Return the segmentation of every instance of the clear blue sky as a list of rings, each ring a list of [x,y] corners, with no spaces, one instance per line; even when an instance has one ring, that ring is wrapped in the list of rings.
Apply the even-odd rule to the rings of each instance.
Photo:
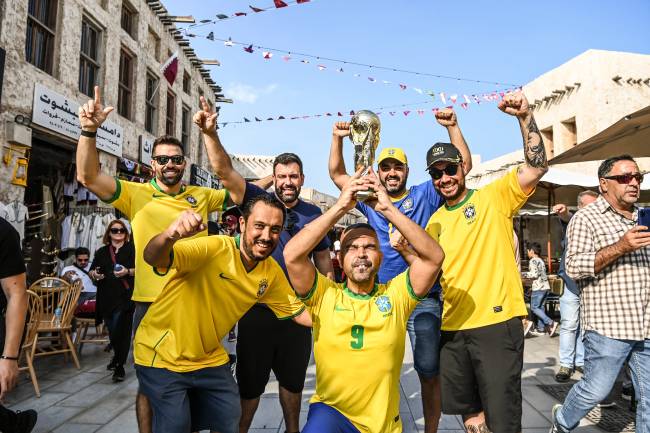
[[[173,15],[193,15],[196,19],[213,18],[218,13],[250,12],[247,16],[191,30],[204,36],[213,30],[215,37],[335,58],[433,73],[502,82],[524,84],[590,48],[650,54],[650,1],[499,1],[495,2],[461,1],[313,0],[309,3],[252,15],[248,5],[265,8],[273,4],[272,0],[237,0],[213,2],[202,0],[163,0]],[[223,43],[197,38],[190,41],[200,58],[219,58],[222,67],[211,67],[212,77],[236,103],[222,106],[220,121],[235,121],[256,116],[263,118],[376,107],[426,101],[425,95],[353,77],[354,72],[438,92],[466,94],[496,90],[498,86],[486,85],[343,66],[346,72],[319,71],[313,63],[309,67],[294,60],[286,64],[277,53],[272,60],[263,61],[261,52],[245,53],[240,46],[225,47]],[[297,152],[304,161],[307,185],[332,194],[337,193],[326,172],[333,117],[317,119],[252,123],[237,126],[229,125],[220,131],[222,141],[230,153],[273,155],[286,151]],[[485,103],[465,111],[457,106],[460,124],[472,151],[486,160],[519,149],[521,142],[516,121],[498,110],[495,103]],[[436,123],[429,109],[441,102],[409,109],[427,108],[426,116],[382,116],[381,147],[400,146],[408,153],[411,169],[409,184],[426,180],[424,158],[426,150],[436,141],[447,141],[446,131]],[[351,161],[351,144],[347,141],[346,160]],[[330,69],[339,65],[323,61]]]

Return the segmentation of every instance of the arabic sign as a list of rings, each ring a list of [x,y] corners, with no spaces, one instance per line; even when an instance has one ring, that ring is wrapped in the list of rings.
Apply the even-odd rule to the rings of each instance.
[[[218,178],[202,168],[195,164],[191,165],[190,185],[202,186],[216,189],[220,189],[221,187],[220,183]]]
[[[32,122],[71,138],[79,139],[81,129],[78,118],[79,104],[46,87],[36,83],[34,90],[34,97]],[[118,157],[122,157],[123,127],[106,120],[98,130],[96,144],[97,148]]]
[[[139,155],[140,163],[145,164],[143,165],[151,166],[153,144],[154,140],[146,137],[140,134],[139,138],[140,150]]]

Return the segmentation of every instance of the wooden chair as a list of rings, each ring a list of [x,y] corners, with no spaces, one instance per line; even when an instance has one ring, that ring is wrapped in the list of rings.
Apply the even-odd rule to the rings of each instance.
[[[41,321],[48,321],[54,317],[55,310],[59,304],[60,296],[63,291],[69,289],[70,285],[67,281],[56,277],[46,277],[38,280],[31,285],[29,290],[33,291],[39,295],[41,299],[42,307]]]
[[[54,314],[45,311],[45,303],[43,303],[44,311],[41,317],[37,331],[36,348],[35,356],[44,356],[58,354],[71,355],[78,370],[80,367],[75,347],[72,341],[72,328],[71,324],[80,294],[82,281],[78,280],[71,285],[58,291],[58,301],[55,308],[61,308],[61,316],[60,323],[56,323],[56,319]],[[44,297],[48,302],[51,301],[49,292],[47,289],[45,294],[40,296],[43,301]],[[39,345],[38,342],[50,341],[51,345]]]
[[[76,317],[77,329],[74,343],[80,356],[84,343],[93,344],[107,344],[109,341],[108,335],[105,334],[104,330],[105,328],[103,324],[95,326],[95,319]],[[91,326],[95,328],[95,334],[90,336],[88,335],[88,331]]]
[[[25,365],[19,367],[20,371],[28,371],[37,397],[40,397],[40,391],[33,363],[36,346],[36,342],[37,332],[42,314],[42,305],[40,295],[28,289],[27,293],[28,297],[28,318],[25,329],[25,336],[19,357],[19,359],[25,358]]]

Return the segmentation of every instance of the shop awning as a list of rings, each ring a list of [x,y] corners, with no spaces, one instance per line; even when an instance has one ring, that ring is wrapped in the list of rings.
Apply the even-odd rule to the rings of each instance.
[[[550,165],[574,162],[603,160],[615,155],[628,154],[634,157],[650,157],[650,106],[647,107],[625,117],[599,133],[549,161]]]

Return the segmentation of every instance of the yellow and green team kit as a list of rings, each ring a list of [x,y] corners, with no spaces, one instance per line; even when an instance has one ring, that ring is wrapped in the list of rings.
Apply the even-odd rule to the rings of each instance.
[[[248,309],[258,302],[264,303],[281,319],[292,319],[306,308],[296,296],[280,266],[270,257],[260,262],[250,271],[246,271],[240,255],[239,239],[226,236],[211,236],[177,242],[173,248],[170,269],[156,270],[161,273],[175,271],[158,298],[150,307],[137,330],[134,345],[134,355],[136,364],[149,367],[162,368],[181,373],[226,364],[229,360],[228,355],[221,345],[221,340]]]
[[[130,220],[134,245],[136,253],[136,262],[135,287],[132,300],[143,302],[154,302],[162,289],[173,275],[173,271],[163,276],[156,274],[151,266],[144,261],[143,252],[147,244],[153,237],[167,229],[178,217],[184,210],[193,210],[202,216],[203,220],[207,222],[209,213],[225,209],[228,199],[228,191],[224,189],[218,190],[203,187],[183,185],[180,192],[175,195],[168,194],[162,191],[154,179],[147,183],[141,183],[125,181],[116,178],[116,190],[114,195],[106,202],[111,204],[120,211]],[[193,236],[195,238],[207,235],[207,229]]]
[[[343,284],[336,283],[318,273],[313,287],[305,297],[301,298],[310,309],[313,323],[314,353],[316,368],[316,391],[310,403],[321,402],[335,408],[351,421],[360,432],[402,432],[399,414],[399,381],[404,352],[406,325],[408,318],[420,299],[413,292],[407,270],[385,284],[377,284],[369,295],[360,295],[352,292]]]
[[[451,207],[445,205],[432,215],[425,229],[441,246],[445,253],[441,281],[444,298],[442,330],[451,331],[476,328],[503,322],[515,317],[528,315],[524,302],[522,284],[514,254],[513,226],[512,219],[530,196],[521,191],[516,168],[503,177],[478,190],[469,190],[463,201]]]

